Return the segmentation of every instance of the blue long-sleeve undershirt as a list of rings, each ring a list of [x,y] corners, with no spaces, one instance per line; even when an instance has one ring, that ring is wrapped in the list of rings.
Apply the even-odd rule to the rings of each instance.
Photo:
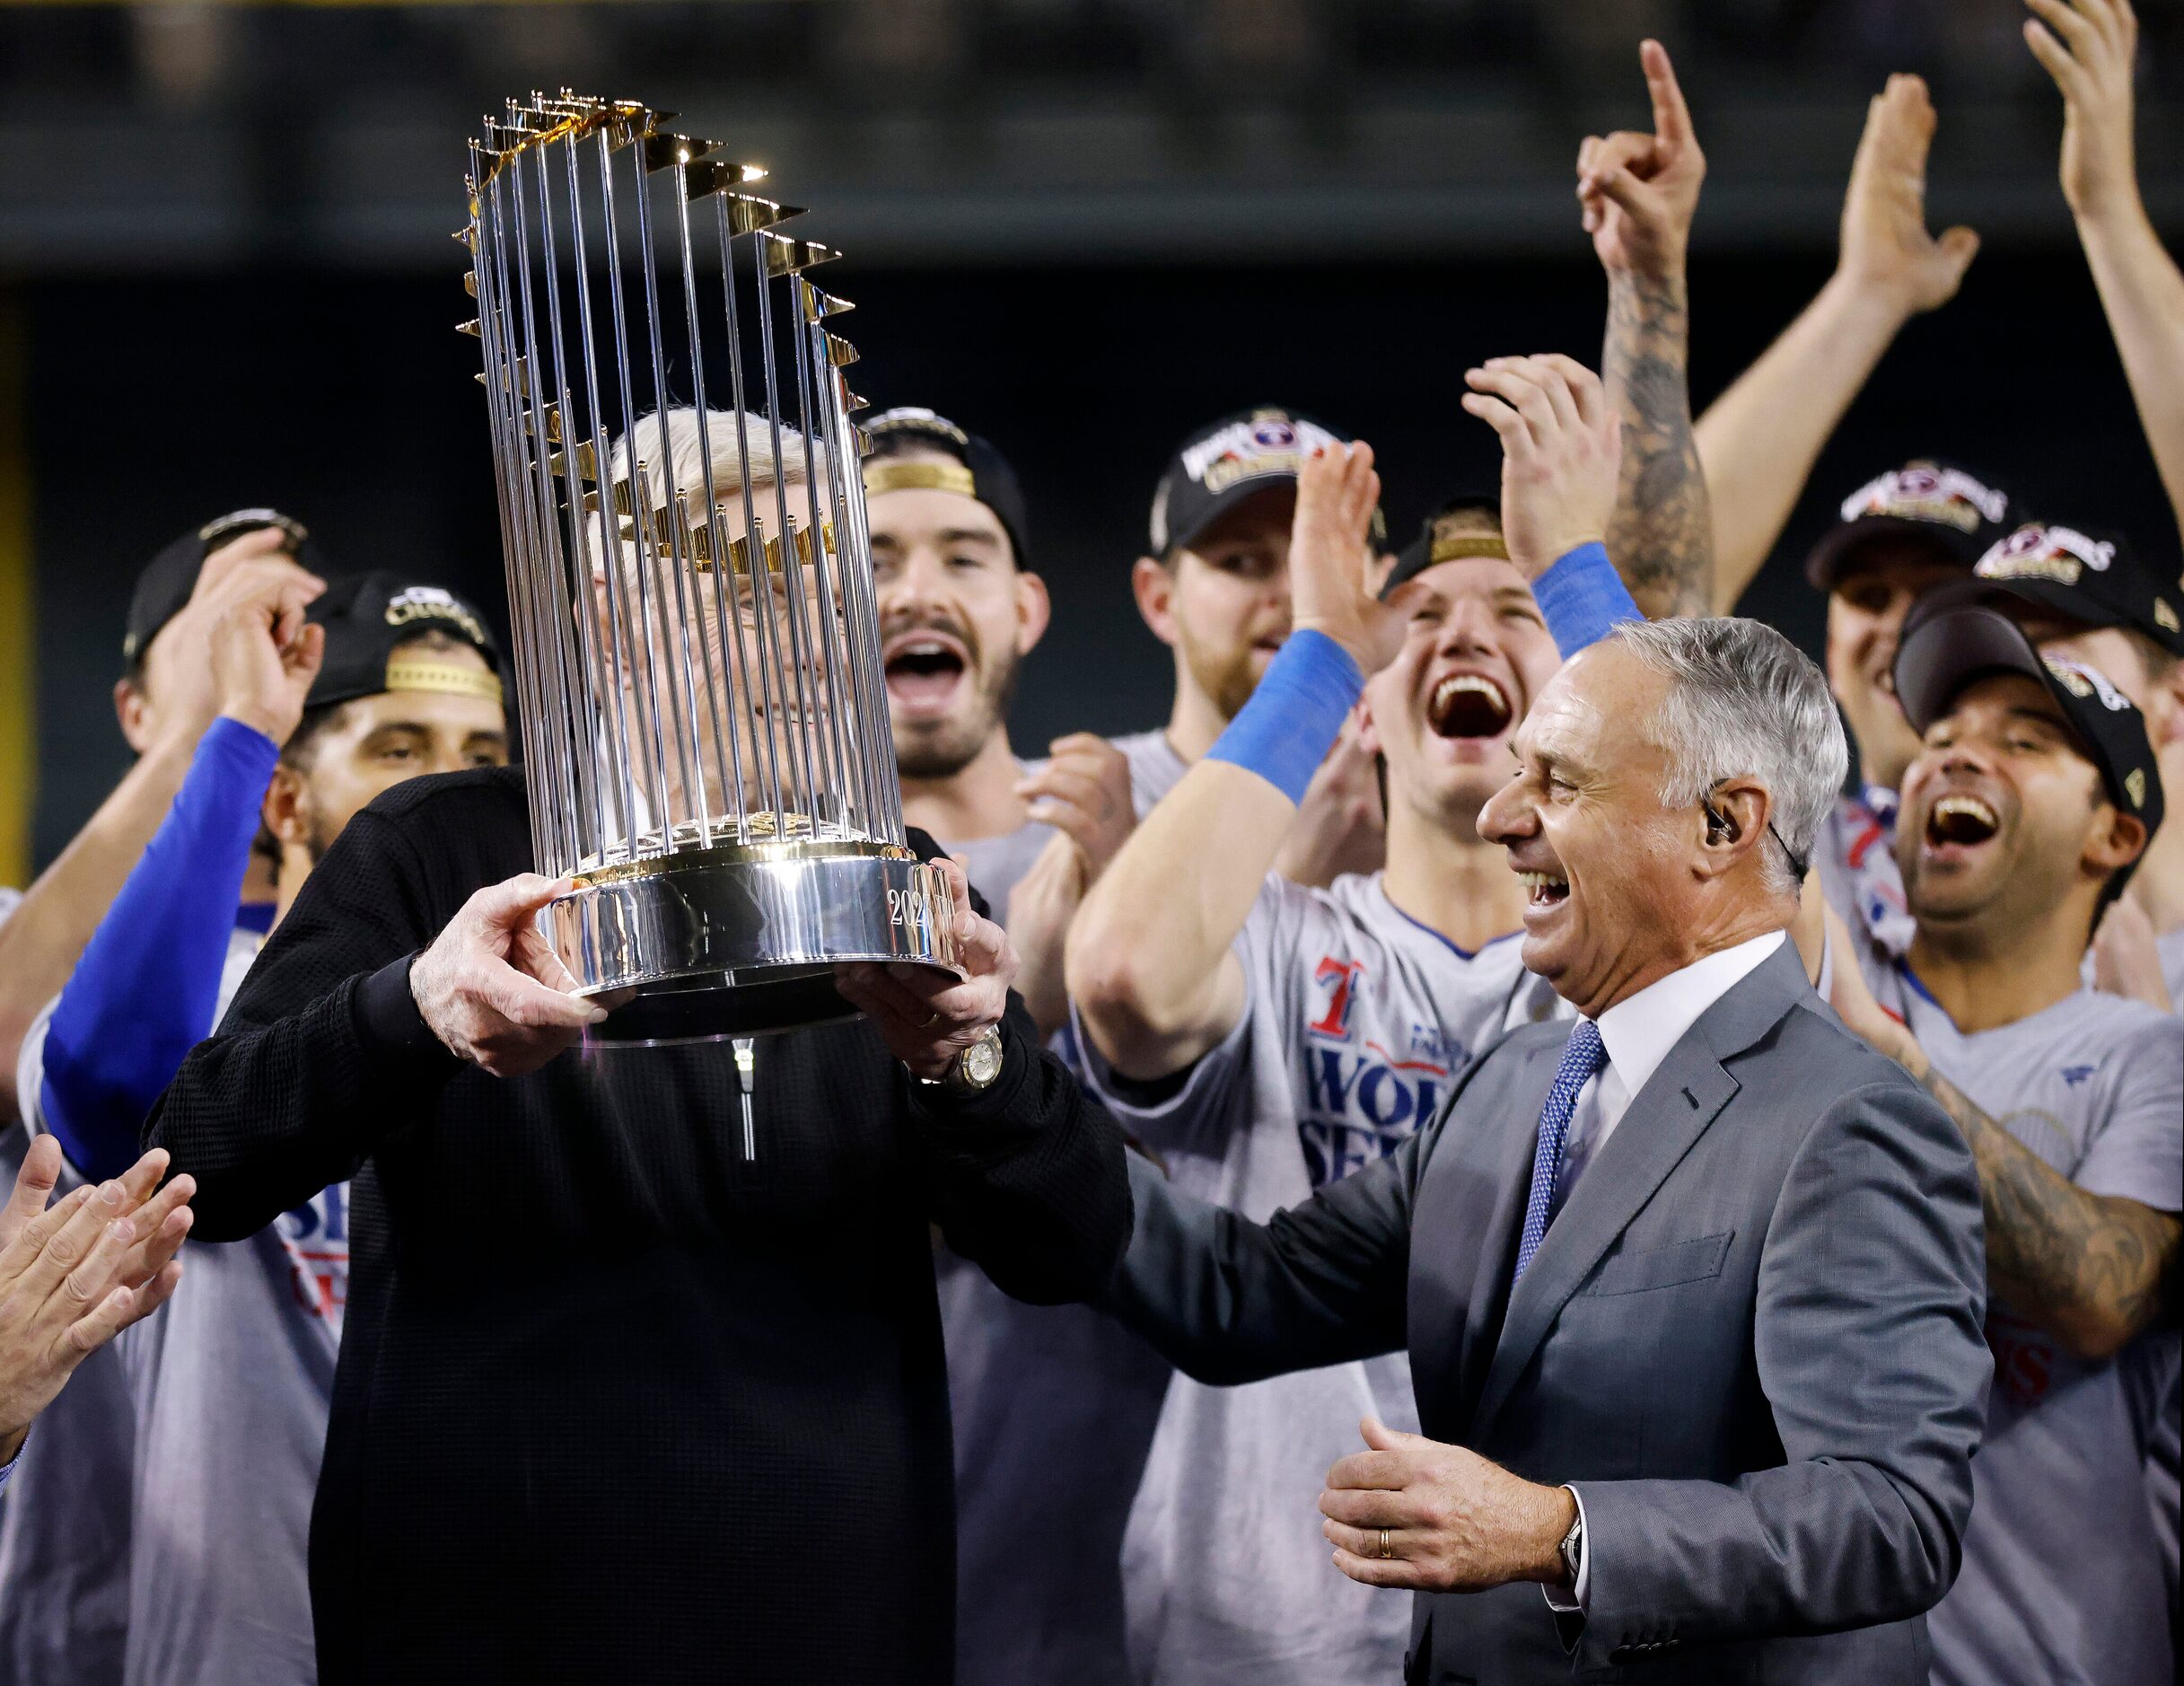
[[[223,716],[201,740],[168,814],[98,927],[59,997],[46,1032],[39,1100],[45,1122],[79,1172],[95,1181],[118,1176],[137,1158],[140,1124],[191,1048],[210,1032],[244,875],[280,747],[251,727]]]

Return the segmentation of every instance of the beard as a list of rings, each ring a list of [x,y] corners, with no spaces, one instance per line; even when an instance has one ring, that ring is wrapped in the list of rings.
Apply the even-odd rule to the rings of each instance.
[[[1187,668],[1202,691],[1212,700],[1224,720],[1232,720],[1254,693],[1259,676],[1253,664],[1254,647],[1248,644],[1231,650],[1218,650],[1199,641],[1184,627],[1179,626],[1179,636]]]
[[[314,795],[307,791],[298,814],[305,828],[303,846],[309,864],[314,870],[340,833],[340,827],[330,821]]]
[[[957,716],[943,719],[894,724],[893,731],[899,777],[912,780],[933,781],[954,777],[978,757],[995,733],[1004,727],[1016,690],[1021,658],[1012,645],[996,649],[991,665],[979,663],[978,645],[966,636],[974,660],[974,686],[968,706]]]

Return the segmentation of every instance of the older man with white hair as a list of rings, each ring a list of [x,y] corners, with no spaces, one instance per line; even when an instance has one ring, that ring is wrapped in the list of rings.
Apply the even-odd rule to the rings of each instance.
[[[1978,1181],[1960,1133],[1918,1085],[1848,1032],[1813,993],[1787,937],[1811,843],[1846,767],[1846,749],[1820,672],[1776,632],[1747,619],[1624,622],[1548,684],[1513,743],[1516,765],[1478,820],[1528,887],[1522,957],[1579,1014],[1514,1032],[1470,1067],[1440,1117],[1393,1155],[1260,1225],[1193,1200],[1134,1165],[1135,1235],[1110,1304],[1188,1374],[1224,1384],[1408,1348],[1422,1435],[1364,1423],[1367,1448],[1334,1464],[1319,1503],[1336,1568],[1360,1582],[1416,1591],[1407,1682],[1543,1681],[1625,1664],[1683,1678],[1923,1682],[1928,1656],[1923,1618],[1956,1574],[1988,1375]],[[1228,768],[1243,801],[1258,775]]]

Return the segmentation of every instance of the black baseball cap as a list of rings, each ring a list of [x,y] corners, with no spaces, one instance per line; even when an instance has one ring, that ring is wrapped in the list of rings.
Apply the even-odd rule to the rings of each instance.
[[[1976,564],[1973,576],[2082,625],[2093,628],[2115,627],[2139,632],[2172,654],[2184,656],[2184,613],[2180,610],[2180,595],[2140,560],[2126,537],[2119,532],[2031,521],[2016,528],[1987,550]]]
[[[443,587],[416,583],[408,576],[382,570],[335,580],[310,608],[307,619],[325,628],[325,657],[305,703],[311,709],[390,691],[414,690],[453,691],[503,701],[500,652],[482,616],[469,603]],[[428,632],[441,633],[474,647],[485,657],[489,672],[482,672],[434,659],[428,654],[398,654],[401,645]]]
[[[867,496],[899,489],[940,489],[971,497],[990,508],[1007,533],[1018,567],[1029,569],[1027,505],[1014,469],[994,445],[927,408],[903,407],[890,409],[859,424],[872,443],[862,470]],[[953,465],[901,460],[918,451],[936,452],[953,459]]]
[[[1946,586],[1924,597],[1906,624],[1894,666],[1895,689],[1910,725],[1922,735],[1973,680],[1995,672],[2021,672],[2039,681],[2054,699],[2088,760],[2096,767],[2111,803],[2143,820],[2151,837],[2159,829],[2164,812],[2164,792],[2142,715],[2098,670],[2064,657],[2039,654],[2015,620],[1985,599],[1989,586],[1968,583]],[[2134,867],[2124,867],[2110,881],[2109,894],[2118,891]]]
[[[1380,593],[1383,600],[1403,584],[1434,566],[1448,561],[1479,556],[1507,560],[1508,553],[1500,522],[1499,493],[1466,494],[1449,498],[1423,522],[1419,534],[1399,552],[1396,562]]]
[[[1988,479],[1954,463],[1936,459],[1918,459],[1866,482],[1841,504],[1838,522],[1825,533],[1806,558],[1807,581],[1820,591],[1832,591],[1862,546],[1885,535],[1916,540],[1930,548],[1939,559],[1958,563],[1969,571],[1989,549],[2024,517],[2013,500]]]
[[[1176,449],[1160,479],[1152,505],[1149,535],[1151,555],[1165,558],[1173,549],[1190,545],[1224,514],[1267,489],[1294,486],[1303,460],[1329,444],[1349,443],[1349,437],[1299,412],[1272,405],[1232,413],[1194,432]],[[1377,549],[1386,544],[1386,523],[1381,511],[1373,511],[1370,538]]]
[[[287,538],[286,549],[303,566],[323,577],[326,566],[303,523],[271,508],[248,508],[218,516],[172,540],[155,554],[138,575],[128,607],[123,647],[125,666],[135,668],[160,630],[186,606],[193,593],[208,554],[245,533],[269,527],[280,529]]]

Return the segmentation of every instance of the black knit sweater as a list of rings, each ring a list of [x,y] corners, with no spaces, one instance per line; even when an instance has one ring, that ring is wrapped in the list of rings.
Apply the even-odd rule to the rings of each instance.
[[[145,1130],[198,1181],[197,1237],[243,1238],[332,1181],[354,1177],[350,1300],[311,1535],[311,1575],[322,1682],[943,1682],[951,1675],[953,1556],[950,1428],[927,1224],[1019,1298],[1059,1303],[1102,1286],[1127,1242],[1131,1212],[1118,1133],[1011,1008],[1003,1079],[971,1102],[925,1099],[864,1022],[771,1037],[758,1047],[755,1162],[744,1161],[735,1070],[725,1045],[567,1053],[531,1076],[501,1081],[455,1060],[421,1023],[408,988],[408,964],[476,889],[531,868],[522,777],[504,768],[412,781],[373,803],[329,849],[249,977],[219,1033],[191,1052]]]

